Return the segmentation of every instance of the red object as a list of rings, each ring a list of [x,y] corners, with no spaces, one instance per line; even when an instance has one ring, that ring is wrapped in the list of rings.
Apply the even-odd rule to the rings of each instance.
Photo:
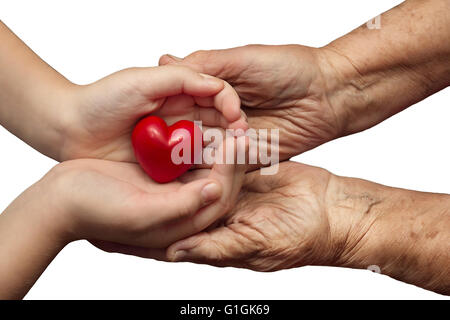
[[[132,132],[132,143],[137,161],[148,175],[157,182],[162,183],[170,182],[184,173],[191,167],[194,162],[194,157],[201,155],[203,142],[201,129],[191,121],[185,120],[178,121],[169,128],[163,119],[155,116],[150,116],[140,120]],[[197,138],[198,142],[194,143]]]

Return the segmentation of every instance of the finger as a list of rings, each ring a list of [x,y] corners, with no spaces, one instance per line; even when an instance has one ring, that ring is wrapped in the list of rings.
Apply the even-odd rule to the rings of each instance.
[[[221,112],[228,122],[234,122],[240,119],[242,115],[240,107],[241,105],[240,99],[236,92],[229,84],[222,80],[208,75],[198,73],[188,68],[179,66],[163,66],[156,68],[146,68],[142,69],[143,74],[139,79],[141,82],[140,89],[147,96],[156,99],[183,94],[198,97],[200,103],[206,107],[214,107]],[[209,99],[200,100],[203,97],[209,97]]]
[[[186,57],[182,59],[167,54],[160,57],[159,61],[159,65],[184,65],[196,71],[212,75],[227,80],[233,76],[235,62],[239,63],[242,57],[241,53],[245,47],[239,47],[237,48],[218,50],[202,50],[194,52]]]
[[[244,130],[248,129],[247,117],[245,113],[240,109],[239,108],[240,117],[236,120],[234,120],[231,124],[227,122],[227,128],[233,129],[237,129],[240,128]],[[196,104],[201,107],[215,107],[215,102],[216,98],[215,96],[212,96],[208,97],[194,97]],[[234,109],[231,113],[237,113]],[[224,87],[228,88],[227,83]],[[236,117],[236,114],[233,114],[234,117]],[[200,109],[198,110],[202,110],[204,109]],[[211,126],[213,126],[212,123]],[[208,110],[210,109],[205,109]]]
[[[224,82],[224,88],[220,92],[213,96],[213,103],[214,107],[220,111],[229,122],[233,122],[238,120],[242,117],[241,108],[241,102],[239,97],[235,90],[231,86],[228,82]],[[203,75],[209,77],[211,76]]]
[[[101,250],[110,253],[119,253],[123,254],[130,255],[162,261],[168,261],[166,254],[166,249],[155,249],[136,246],[125,245],[123,244],[105,241],[95,240],[90,240],[89,242],[96,247]]]
[[[195,104],[194,98],[192,96],[185,94],[180,94],[172,96],[166,98],[164,103],[162,107],[152,114],[164,118],[171,117],[177,117],[177,115],[180,119],[186,119],[186,113],[190,112],[194,108]]]
[[[208,178],[210,171],[209,169],[194,169],[196,170],[191,170],[187,172],[178,178],[179,181],[183,183],[187,183],[201,179]]]
[[[232,189],[231,199],[233,206],[236,202],[240,191],[243,185],[248,165],[247,164],[247,159],[249,147],[249,140],[247,136],[242,136],[235,139],[236,146],[235,153],[235,161],[236,165],[234,179]]]
[[[235,150],[243,157],[239,159],[242,159],[236,162],[238,164],[247,164],[248,162],[249,138],[245,136],[245,132],[239,128],[232,132],[233,135],[237,137],[236,142],[236,146],[240,146]],[[214,139],[204,140],[204,145],[203,154],[212,154],[216,152],[222,146],[217,146],[216,136]],[[200,169],[211,168],[212,164],[204,161],[203,162],[194,166],[193,169]],[[220,131],[222,137],[227,136],[228,132],[219,128],[214,128]],[[204,126],[203,131],[205,132],[209,128]],[[250,165],[246,165],[245,168],[248,172],[249,166]]]
[[[196,108],[194,112],[194,116],[195,120],[200,120],[202,121],[202,125],[209,127],[220,127],[225,129],[229,127],[230,126],[230,122],[226,119],[222,113],[215,109],[211,108]],[[207,128],[203,127],[204,131]]]
[[[236,130],[241,129],[245,132],[248,128],[249,129],[248,119],[246,113],[242,110],[240,110],[241,116],[239,119],[229,124],[228,128],[231,129]]]
[[[224,81],[214,77],[209,76],[205,76],[186,67],[178,66],[161,66],[163,67],[149,68],[144,68],[138,69],[138,78],[136,73],[130,74],[134,81],[138,81],[139,85],[138,86],[141,92],[151,99],[156,99],[185,93],[189,95],[202,97],[214,95],[224,89]]]
[[[178,190],[154,195],[148,198],[143,209],[152,217],[155,217],[155,210],[159,212],[156,223],[160,223],[162,224],[172,222],[195,215],[200,209],[220,199],[223,192],[221,183],[212,177],[211,178],[194,181],[181,186]],[[156,208],[153,210],[149,210],[149,208]]]
[[[218,182],[222,187],[222,192],[220,198],[209,205],[201,209],[194,215],[174,223],[167,224],[164,228],[157,230],[155,236],[157,238],[162,239],[162,243],[173,243],[173,242],[199,232],[203,230],[215,221],[227,213],[231,206],[233,199],[231,199],[233,192],[232,188],[234,184],[236,164],[216,163],[211,170],[208,179]],[[234,139],[232,137],[225,140],[225,142]],[[233,146],[228,142],[230,144],[230,148]],[[178,200],[177,202],[182,202]]]
[[[206,149],[206,147],[210,147],[214,149],[217,149],[221,144],[225,136],[226,137],[227,136],[227,132],[224,128],[216,126],[212,126],[204,125],[203,127],[202,125],[203,139],[203,145]]]
[[[245,175],[245,166],[236,164],[236,152],[237,148],[236,139],[233,137],[228,137],[221,146],[222,154],[218,154],[219,159],[212,169],[209,178],[220,182],[223,187],[222,197],[214,203],[203,209],[197,214],[193,216],[187,221],[181,221],[179,224],[180,234],[190,235],[202,231],[218,219],[227,213],[233,206],[236,201],[238,195]],[[232,158],[228,157],[227,152],[232,154]]]
[[[193,166],[193,170],[191,171],[197,171],[199,169],[211,169],[213,165],[209,164],[204,163],[200,164],[196,164]]]
[[[203,232],[172,244],[167,250],[166,257],[169,261],[176,262],[189,262],[207,264],[221,267],[228,266],[237,266],[236,263],[240,255],[235,248],[242,248],[239,250],[243,250],[239,235],[234,232],[230,229],[225,227],[221,227],[209,232]]]
[[[185,229],[184,233],[189,235],[201,231],[227,212],[230,208],[232,201],[231,197],[233,193],[232,187],[233,188],[237,166],[236,166],[235,162],[227,164],[227,150],[232,150],[233,154],[235,153],[235,145],[233,136],[225,139],[223,144],[219,148],[223,151],[220,156],[217,152],[215,163],[210,173],[209,178],[220,182],[223,187],[223,191],[220,199],[215,203],[203,209],[196,215],[192,217],[190,223],[182,224],[181,229]]]
[[[171,243],[197,233],[205,229],[213,223],[228,213],[234,205],[237,199],[242,182],[245,175],[245,166],[240,165],[236,165],[236,160],[234,158],[232,163],[227,163],[227,150],[231,151],[231,153],[236,158],[236,146],[234,137],[228,137],[223,143],[222,152],[217,155],[223,158],[219,157],[210,172],[209,179],[219,182],[222,187],[222,194],[220,198],[207,206],[200,209],[196,214],[191,215],[187,218],[178,220],[177,222],[171,222],[155,230],[152,234],[152,238],[157,239],[161,246],[159,247],[164,247]],[[220,158],[222,162],[218,161]]]
[[[182,58],[176,57],[172,55],[168,54],[165,54],[160,57],[158,64],[159,66],[172,65],[184,65],[198,72],[205,73],[215,76],[214,73],[208,72],[207,73],[207,68],[203,68],[205,67],[200,63],[198,64],[190,62],[189,62],[187,58],[185,62],[184,58]]]
[[[213,107],[215,104],[215,96],[210,96],[208,97],[194,97],[196,104],[201,107]],[[245,112],[241,109],[239,109],[240,115],[240,116],[237,121],[236,119],[235,121],[240,125],[236,125],[233,127],[228,127],[234,129],[241,128],[245,130],[249,127],[248,126],[247,120],[248,118]],[[228,83],[225,84],[225,89],[223,90],[226,90],[230,88]]]
[[[226,129],[231,129],[235,130],[237,129],[248,130],[248,125],[245,114],[240,111],[241,115],[239,119],[231,122],[230,123],[220,111],[212,107],[200,108],[195,105],[191,105],[188,103],[194,99],[190,96],[184,95],[178,95],[167,98],[163,107],[152,114],[165,119],[167,124],[170,125],[180,120],[198,120],[202,121],[202,125],[210,127],[220,127]],[[186,104],[190,106],[186,109]]]
[[[197,51],[182,59],[169,55],[163,55],[159,61],[159,65],[181,65],[186,66],[198,72],[231,81],[235,78],[235,73],[240,71],[238,66],[242,61],[241,57],[248,57],[249,55],[244,53],[247,52],[244,47],[239,47],[230,49],[222,50]],[[240,98],[232,88],[230,84],[226,83],[225,86],[224,91],[232,90],[235,96],[235,97],[225,92],[223,96],[227,98],[219,97],[215,97],[215,101],[222,104],[223,102],[227,110],[221,110],[229,121],[235,121],[239,119],[237,113],[240,108],[240,100],[239,103],[239,108],[226,107],[235,100]],[[203,100],[198,104],[202,106],[211,104],[211,100]],[[220,105],[215,104],[216,107],[220,108]]]
[[[194,97],[196,104],[201,107],[210,107],[214,106],[214,98],[213,96],[210,96],[206,97]]]

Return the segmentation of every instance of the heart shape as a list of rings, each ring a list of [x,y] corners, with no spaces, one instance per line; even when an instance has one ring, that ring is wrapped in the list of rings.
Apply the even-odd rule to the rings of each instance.
[[[132,133],[132,143],[137,161],[148,175],[157,182],[164,183],[172,181],[190,169],[196,158],[201,155],[203,144],[202,131],[193,121],[181,120],[168,127],[164,120],[156,116],[149,116],[138,122]]]

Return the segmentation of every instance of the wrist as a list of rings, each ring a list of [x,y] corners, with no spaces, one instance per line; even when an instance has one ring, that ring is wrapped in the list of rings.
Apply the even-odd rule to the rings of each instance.
[[[56,138],[49,146],[50,150],[45,154],[49,154],[54,159],[60,162],[64,161],[68,159],[65,151],[66,149],[66,145],[70,144],[73,127],[79,125],[76,122],[76,112],[78,105],[77,97],[79,93],[80,86],[67,81],[67,82],[60,85],[55,88],[55,94],[53,95],[50,103],[51,105],[48,109],[50,114],[48,118],[53,133]]]
[[[369,128],[446,87],[450,84],[450,48],[446,40],[449,35],[449,20],[445,14],[448,10],[448,1],[407,1],[379,16],[383,27],[374,29],[365,24],[344,36],[319,49],[322,59],[322,70],[327,81],[326,95],[334,106],[343,126],[343,135],[355,133]],[[425,17],[418,22],[414,18],[419,15]],[[430,30],[434,30],[432,38],[430,36]]]
[[[366,110],[372,105],[375,98],[370,90],[367,90],[369,84],[364,76],[346,55],[329,45],[318,49],[319,65],[323,82],[323,93],[333,110],[340,126],[339,136],[344,136],[361,131],[373,125],[370,118],[367,120]]]
[[[440,292],[448,290],[450,285],[450,274],[446,266],[450,263],[448,253],[450,218],[450,196],[417,192],[387,187],[359,179],[333,177],[327,194],[328,212],[330,224],[333,256],[330,263],[336,266],[364,269],[373,268],[396,279]]]
[[[70,165],[63,163],[56,166],[49,171],[41,180],[31,187],[36,193],[42,195],[39,199],[39,203],[35,206],[39,208],[34,214],[36,221],[40,221],[43,230],[57,243],[63,247],[73,241],[78,240],[75,234],[73,218],[73,211],[71,207],[70,196],[68,193],[68,180],[74,177],[70,175]]]
[[[367,268],[380,258],[373,255],[377,252],[376,248],[380,243],[374,242],[382,239],[371,239],[375,223],[379,223],[388,207],[389,199],[385,193],[384,186],[378,185],[364,180],[335,176],[331,177],[327,191],[326,200],[326,205],[330,229],[332,251],[334,255],[331,260],[332,264],[338,266],[348,266],[356,268]]]
[[[60,226],[54,218],[57,201],[53,197],[44,180],[41,180],[29,188],[10,204],[0,216],[0,272],[0,299],[17,299],[22,298],[57,254],[61,251],[68,242],[62,234]]]

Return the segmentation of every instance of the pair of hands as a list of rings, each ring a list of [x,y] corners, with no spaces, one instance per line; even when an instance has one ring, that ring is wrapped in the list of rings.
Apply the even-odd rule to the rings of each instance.
[[[45,220],[56,222],[49,230],[63,243],[81,239],[88,239],[97,244],[108,245],[108,241],[157,249],[166,247],[173,242],[203,230],[220,217],[224,215],[236,198],[245,173],[245,165],[220,164],[190,172],[177,181],[162,185],[153,182],[135,162],[131,141],[131,133],[137,121],[149,113],[163,117],[169,125],[181,119],[201,120],[205,126],[247,129],[247,124],[241,111],[239,98],[230,85],[219,79],[198,73],[180,65],[153,68],[138,68],[123,70],[88,86],[68,86],[64,94],[68,102],[56,123],[59,127],[55,131],[61,133],[62,147],[47,151],[63,162],[50,171],[45,177],[26,193],[30,203],[42,193],[49,194],[50,209],[45,211]],[[228,139],[223,142],[223,147],[227,147]],[[36,215],[43,214],[38,210],[34,210]]]
[[[0,294],[21,296],[67,242],[83,238],[106,250],[166,260],[204,262],[221,266],[228,265],[267,271],[310,264],[333,265],[362,268],[375,264],[380,266],[384,274],[437,291],[449,293],[448,270],[441,270],[448,262],[448,196],[415,192],[391,188],[356,179],[337,177],[324,170],[286,161],[282,162],[276,175],[264,176],[243,166],[225,165],[189,172],[178,181],[167,185],[154,185],[135,163],[130,142],[131,131],[138,119],[149,113],[158,114],[170,124],[180,118],[202,120],[210,126],[228,128],[280,129],[280,157],[282,161],[333,139],[366,129],[447,86],[449,66],[447,0],[437,1],[408,1],[384,14],[382,31],[369,30],[364,26],[320,49],[298,46],[248,46],[234,49],[196,52],[183,59],[167,56],[160,58],[160,68],[127,69],[87,86],[72,85],[34,55],[0,23],[0,40],[8,50],[0,50],[0,59],[3,68],[0,80],[0,118],[7,129],[40,151],[63,162],[11,204],[0,217],[0,246],[12,261],[2,258],[0,279],[16,279],[2,283]],[[247,118],[240,112],[239,95]],[[438,30],[431,37],[422,30]],[[197,72],[217,77],[228,82],[201,75]],[[30,88],[26,95],[16,88]],[[416,21],[418,10],[424,19]]]
[[[279,168],[279,173],[273,176],[263,176],[257,171],[247,173],[236,205],[209,230],[174,244],[166,251],[126,245],[100,242],[95,243],[100,249],[165,260],[202,262],[222,266],[229,265],[267,271],[310,264],[337,264],[345,248],[333,250],[335,244],[341,242],[342,234],[350,233],[359,218],[361,224],[371,224],[359,216],[351,223],[330,218],[328,213],[333,206],[327,197],[332,175],[325,170],[291,162],[282,162]],[[280,129],[280,160],[285,160],[345,134],[345,115],[339,104],[334,105],[327,92],[339,79],[341,72],[353,73],[353,67],[336,59],[332,52],[297,45],[281,46],[252,45],[228,50],[198,51],[183,59],[167,55],[160,58],[160,65],[182,65],[199,72],[213,75],[226,80],[238,93],[250,127],[257,129]],[[353,246],[360,234],[365,232],[366,228],[355,231],[354,240],[348,240],[347,246]]]
[[[229,50],[196,52],[182,61],[163,55],[158,68],[136,68],[124,70],[86,86],[69,86],[63,90],[67,102],[56,130],[62,137],[62,148],[47,152],[62,162],[38,183],[47,186],[55,185],[54,194],[59,199],[58,210],[48,210],[49,220],[60,222],[56,232],[65,243],[78,239],[88,239],[101,249],[134,254],[162,259],[182,260],[180,253],[200,239],[200,235],[173,245],[166,254],[164,248],[179,240],[200,232],[226,214],[219,222],[227,227],[216,229],[217,241],[224,245],[220,252],[231,256],[235,242],[244,236],[250,243],[240,247],[239,264],[246,264],[245,253],[252,257],[256,248],[252,246],[251,230],[262,221],[273,221],[275,225],[265,228],[264,245],[269,249],[274,243],[289,248],[291,243],[284,244],[272,241],[273,237],[291,239],[293,234],[298,236],[297,241],[308,243],[323,240],[322,229],[328,223],[325,215],[301,209],[306,199],[294,195],[308,192],[308,201],[316,201],[321,213],[324,209],[323,199],[328,179],[313,179],[313,175],[329,177],[324,170],[291,163],[282,163],[279,174],[272,176],[260,176],[258,172],[249,173],[244,177],[246,166],[216,165],[210,169],[198,169],[188,173],[179,181],[163,185],[153,183],[135,163],[130,136],[136,121],[149,112],[162,117],[170,124],[180,119],[202,120],[205,126],[228,128],[244,128],[248,126],[258,129],[280,129],[280,159],[284,160],[339,136],[339,121],[336,117],[336,112],[324,93],[326,86],[325,79],[332,80],[328,73],[325,78],[326,57],[320,50],[301,46],[248,46]],[[283,201],[273,206],[268,205],[280,189],[293,194],[291,203]],[[308,180],[318,188],[306,188],[297,182]],[[299,218],[286,223],[286,211]],[[244,186],[238,204],[233,207],[244,179]],[[209,184],[211,190],[202,198],[202,188]],[[302,220],[303,214],[311,217],[306,226]],[[202,74],[211,74],[227,80],[230,84],[221,80]],[[210,247],[206,255],[216,255],[215,248]],[[291,225],[287,230],[279,229],[279,224]],[[240,111],[240,96],[246,117]],[[295,171],[295,178],[285,179]],[[257,192],[263,185],[265,192]],[[278,267],[266,266],[267,270]],[[279,269],[284,264],[277,262]],[[306,234],[299,230],[309,230]]]
[[[131,131],[137,120],[148,113],[158,114],[170,124],[181,118],[202,120],[205,124],[216,127],[244,128],[248,126],[257,129],[280,129],[280,160],[284,160],[331,140],[351,132],[350,125],[354,125],[336,92],[349,77],[357,73],[352,65],[327,48],[317,49],[300,46],[251,46],[232,49],[196,52],[182,60],[165,55],[159,60],[163,67],[124,70],[88,86],[69,86],[66,92],[67,112],[62,113],[62,127],[55,130],[63,136],[62,148],[47,153],[64,162],[49,173],[38,185],[55,186],[52,193],[58,201],[50,200],[53,206],[45,220],[56,222],[48,228],[62,244],[78,239],[87,239],[101,249],[163,260],[203,262],[221,266],[228,265],[267,271],[312,264],[328,265],[369,266],[365,261],[365,249],[376,245],[360,241],[384,223],[377,214],[363,215],[379,202],[379,189],[357,179],[344,180],[322,169],[285,161],[281,163],[277,175],[263,176],[257,171],[245,173],[246,166],[217,165],[209,169],[198,169],[188,173],[179,181],[164,185],[154,184],[135,163],[130,142]],[[215,183],[207,199],[202,200],[202,187]],[[205,80],[197,72],[218,76],[228,82],[209,77]],[[240,96],[246,117],[239,112]],[[370,188],[374,189],[373,196],[368,196]],[[377,235],[374,239],[381,240],[384,235]],[[37,188],[36,197],[44,190]],[[97,158],[70,161],[79,158]]]

